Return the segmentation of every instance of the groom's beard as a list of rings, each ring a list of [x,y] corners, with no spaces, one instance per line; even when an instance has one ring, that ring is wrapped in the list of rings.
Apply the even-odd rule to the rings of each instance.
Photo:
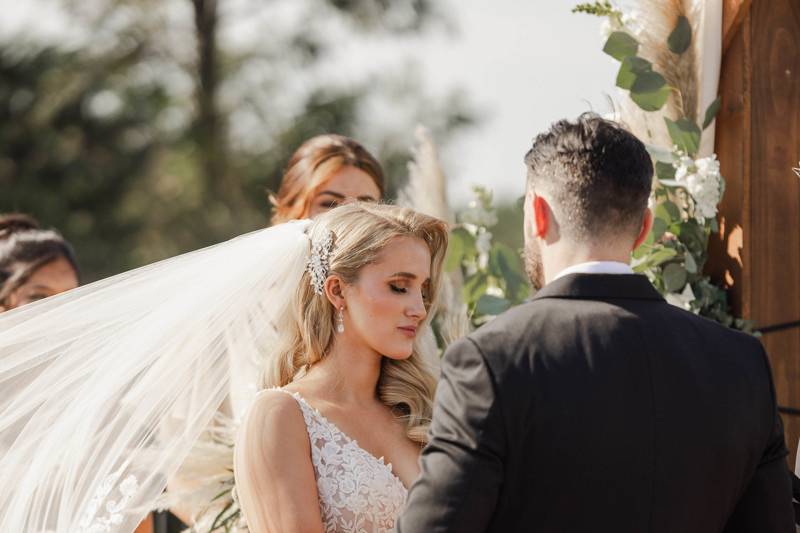
[[[525,248],[524,261],[525,270],[534,290],[537,291],[544,286],[544,273],[540,247],[536,241],[532,240]]]

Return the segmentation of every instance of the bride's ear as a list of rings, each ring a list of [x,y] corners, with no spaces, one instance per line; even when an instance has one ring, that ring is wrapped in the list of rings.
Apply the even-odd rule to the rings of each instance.
[[[337,274],[332,274],[325,280],[324,287],[325,294],[330,303],[337,309],[339,309],[345,306],[344,287],[344,282]]]

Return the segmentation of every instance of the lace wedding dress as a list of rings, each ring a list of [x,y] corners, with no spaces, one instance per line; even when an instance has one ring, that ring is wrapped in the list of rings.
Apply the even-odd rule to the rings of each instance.
[[[326,533],[382,533],[390,531],[406,500],[407,492],[400,480],[392,471],[392,465],[385,463],[383,458],[377,458],[365,450],[304,400],[299,394],[277,389],[290,395],[296,400],[302,412],[308,433],[320,504],[321,515]]]

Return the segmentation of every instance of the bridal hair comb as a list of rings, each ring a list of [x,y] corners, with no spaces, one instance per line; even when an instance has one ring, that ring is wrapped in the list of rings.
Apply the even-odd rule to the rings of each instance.
[[[311,254],[306,269],[310,276],[310,283],[317,295],[324,295],[324,283],[327,278],[330,266],[329,262],[333,247],[333,233],[329,230],[324,230],[322,237],[311,242]]]

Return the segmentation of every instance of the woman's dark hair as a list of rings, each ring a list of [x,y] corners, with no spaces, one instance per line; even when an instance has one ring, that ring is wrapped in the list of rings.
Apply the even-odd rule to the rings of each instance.
[[[0,215],[0,305],[4,305],[9,295],[29,278],[36,270],[52,261],[62,257],[68,261],[78,277],[79,271],[72,247],[57,231],[51,229],[43,230],[32,216],[21,214]]]

